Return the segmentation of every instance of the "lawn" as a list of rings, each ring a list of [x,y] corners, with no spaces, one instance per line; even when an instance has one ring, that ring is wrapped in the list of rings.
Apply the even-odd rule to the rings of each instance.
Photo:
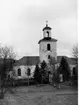
[[[54,88],[50,85],[46,85],[42,86],[37,86],[39,87],[33,86],[29,86],[17,87],[15,92],[12,94],[9,92],[6,93],[4,99],[2,100],[0,100],[0,105],[77,105],[77,96],[78,98],[77,93],[78,92],[74,89],[70,87],[64,87],[62,86],[60,90],[58,90],[55,88]]]

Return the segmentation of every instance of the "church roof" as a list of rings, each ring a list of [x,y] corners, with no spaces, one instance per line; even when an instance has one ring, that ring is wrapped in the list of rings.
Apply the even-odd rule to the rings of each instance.
[[[20,65],[24,66],[28,66],[26,65],[30,66],[35,65],[38,63],[39,63],[40,59],[39,61],[39,56],[25,56],[21,58],[22,59],[17,60],[17,63],[16,61],[15,66],[22,66]],[[61,63],[60,62],[62,58],[63,57],[65,57],[69,65],[76,65],[76,59],[74,58],[70,58],[66,56],[61,56],[57,56],[57,63]]]
[[[53,38],[49,37],[45,37],[47,38],[44,38],[40,40],[39,40],[38,44],[43,41],[51,41],[56,42],[57,40]]]
[[[35,64],[39,63],[39,56],[25,56],[23,57],[16,62],[15,65],[15,66],[24,65],[29,65],[27,66],[33,65],[37,65]]]
[[[45,27],[44,26],[43,31],[45,30],[49,30],[53,29],[49,27]]]
[[[48,26],[48,24],[45,25],[47,26],[43,28],[43,32],[45,30],[51,30],[52,28]]]
[[[76,65],[76,58],[70,58],[66,56],[61,56],[57,56],[57,63],[61,63],[60,62],[62,58],[63,57],[67,60],[68,64],[72,65]]]

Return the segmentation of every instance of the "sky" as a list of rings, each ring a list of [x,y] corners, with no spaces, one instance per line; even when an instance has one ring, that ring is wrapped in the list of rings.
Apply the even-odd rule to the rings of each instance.
[[[42,30],[45,26],[46,25],[46,21],[48,21],[48,25],[52,28],[52,38],[54,38],[58,40],[57,43],[57,55],[63,55],[71,57],[72,55],[72,47],[78,42],[77,39],[78,38],[77,31],[77,0],[1,0],[0,3],[0,44],[3,45],[12,46],[17,55],[17,58],[21,58],[21,57],[30,55],[33,56],[39,55],[39,46],[38,41],[43,38],[43,34]]]

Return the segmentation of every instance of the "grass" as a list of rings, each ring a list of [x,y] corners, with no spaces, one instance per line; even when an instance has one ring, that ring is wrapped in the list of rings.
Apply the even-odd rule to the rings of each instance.
[[[75,91],[70,89],[72,88],[68,89],[68,87],[64,87],[64,89],[62,89],[58,90],[49,85],[44,85],[42,86],[37,86],[39,87],[33,86],[27,86],[21,87],[17,87],[15,93],[12,94],[12,93],[8,91],[5,95],[4,99],[1,99],[0,101],[0,105],[77,105],[78,98],[77,94],[55,94],[55,92],[67,92],[65,91],[69,92],[71,90],[72,92]]]

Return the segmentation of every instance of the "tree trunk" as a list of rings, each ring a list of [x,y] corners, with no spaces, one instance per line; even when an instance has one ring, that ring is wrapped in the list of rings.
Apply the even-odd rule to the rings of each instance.
[[[41,84],[43,84],[43,75],[40,77],[42,77],[41,80]]]
[[[28,77],[28,87],[29,85],[29,75]]]

